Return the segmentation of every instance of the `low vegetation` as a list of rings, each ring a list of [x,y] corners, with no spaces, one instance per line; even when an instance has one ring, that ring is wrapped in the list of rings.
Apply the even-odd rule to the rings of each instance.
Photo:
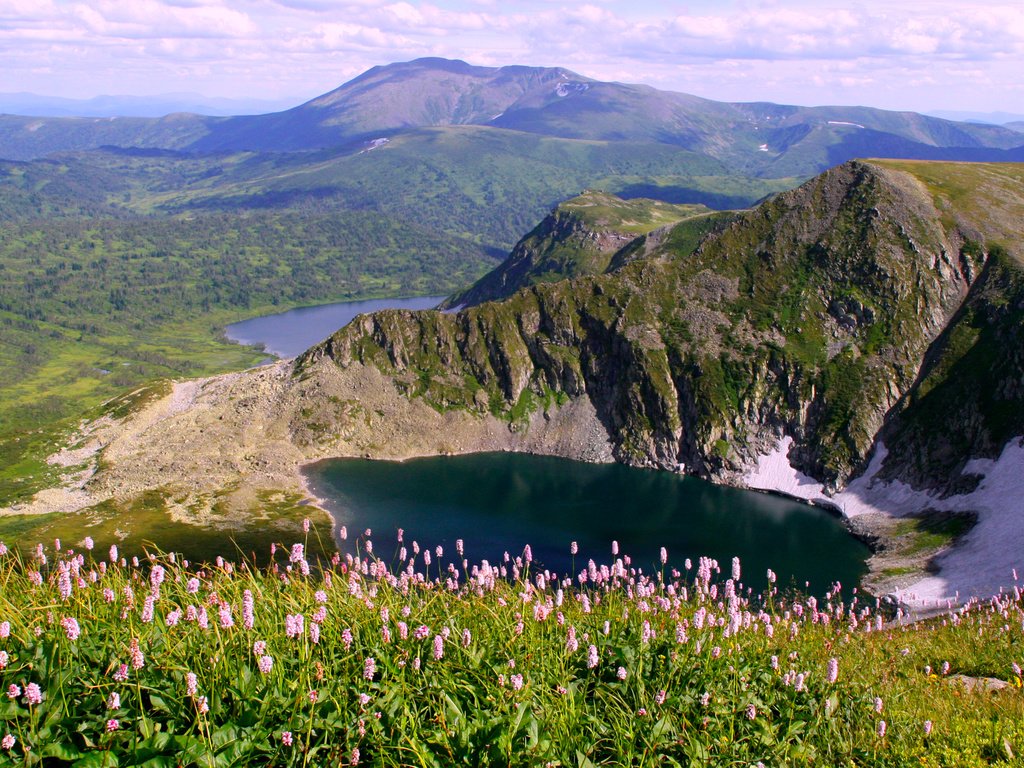
[[[1024,613],[1017,592],[945,612],[930,621],[911,624],[884,615],[877,602],[837,585],[824,596],[779,594],[771,574],[742,574],[740,563],[662,561],[642,568],[613,545],[611,565],[578,562],[574,574],[551,574],[528,551],[495,564],[470,564],[459,542],[446,550],[427,543],[371,540],[369,531],[344,543],[347,554],[309,562],[308,552],[321,547],[315,525],[302,543],[273,547],[269,568],[220,559],[197,565],[167,553],[127,562],[114,547],[99,554],[91,539],[39,548],[24,557],[0,549],[0,765],[480,765],[745,765],[982,766],[1012,761],[1024,744],[1020,671]]]

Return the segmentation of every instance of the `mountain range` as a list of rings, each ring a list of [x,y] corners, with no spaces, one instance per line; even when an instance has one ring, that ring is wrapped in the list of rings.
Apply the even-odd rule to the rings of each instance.
[[[0,116],[0,321],[0,419],[22,419],[22,431],[0,446],[0,498],[24,500],[35,486],[4,487],[6,474],[45,478],[47,453],[55,444],[25,413],[80,416],[64,392],[88,393],[89,403],[151,379],[239,367],[208,334],[227,317],[307,302],[405,292],[450,291],[449,312],[384,312],[363,316],[299,358],[262,369],[173,385],[169,399],[153,389],[111,406],[128,420],[103,419],[88,428],[103,452],[79,490],[83,505],[173,495],[176,510],[232,509],[242,515],[262,493],[304,493],[296,472],[303,462],[335,454],[386,457],[507,449],[650,466],[793,495],[837,508],[883,549],[871,585],[885,589],[932,566],[973,592],[996,591],[1024,545],[1005,499],[1019,493],[1024,431],[1024,165],[1024,135],[1012,129],[864,108],[730,104],[638,86],[594,81],[561,68],[475,67],[459,61],[425,59],[371,69],[338,89],[284,112],[253,116],[98,119]],[[948,555],[938,550],[962,535],[964,543]],[[945,597],[946,582],[921,589]]]
[[[567,139],[673,145],[715,159],[734,172],[763,177],[806,176],[857,156],[1003,161],[1024,159],[1024,142],[1017,131],[999,126],[954,122],[908,112],[894,112],[862,107],[802,107],[760,103],[725,103],[643,86],[592,80],[565,69],[516,66],[489,68],[444,59],[428,58],[373,68],[338,88],[291,109],[263,115],[228,117],[176,114],[158,118],[34,118],[0,115],[0,157],[26,160],[56,151],[93,149],[106,145],[168,149],[187,152],[298,151],[363,145],[427,127],[462,125],[481,126]]]
[[[163,493],[180,509],[238,509],[276,488],[303,494],[298,472],[303,463],[328,456],[404,457],[504,449],[655,467],[742,486],[782,492],[834,507],[877,548],[866,584],[877,595],[894,588],[933,598],[989,593],[1008,583],[1024,543],[1011,499],[1020,497],[1024,450],[1024,172],[1021,165],[852,160],[744,212],[725,214],[662,208],[590,192],[559,207],[516,246],[497,274],[523,278],[490,285],[492,298],[454,312],[383,311],[363,316],[298,358],[247,372],[179,384],[117,425],[103,420],[86,429],[104,459],[82,489],[85,504]],[[554,281],[551,263],[577,276]],[[655,229],[654,211],[678,221]]]

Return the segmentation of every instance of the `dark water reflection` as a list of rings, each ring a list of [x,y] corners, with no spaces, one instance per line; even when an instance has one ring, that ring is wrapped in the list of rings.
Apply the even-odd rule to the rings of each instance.
[[[507,453],[492,453],[450,457],[432,457],[401,462],[337,459],[317,463],[307,471],[315,492],[326,500],[337,522],[355,533],[371,527],[377,555],[387,558],[391,554],[397,528],[404,528],[407,543],[414,539],[426,546],[442,545],[453,558],[455,539],[463,538],[469,560],[498,562],[506,551],[516,556],[528,542],[539,565],[561,573],[582,570],[590,557],[600,564],[610,562],[612,540],[646,570],[656,565],[660,546],[668,548],[670,564],[682,568],[684,558],[714,557],[726,572],[733,555],[742,558],[745,583],[761,589],[768,567],[779,575],[780,585],[794,584],[821,594],[836,580],[854,586],[865,571],[868,548],[850,536],[839,520],[826,511],[778,497],[719,486],[665,472],[612,465],[595,465],[556,458]],[[578,541],[579,555],[570,556],[571,541]]]

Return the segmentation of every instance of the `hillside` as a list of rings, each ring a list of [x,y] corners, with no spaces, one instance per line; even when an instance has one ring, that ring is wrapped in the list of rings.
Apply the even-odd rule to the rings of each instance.
[[[175,387],[173,396],[145,409],[123,427],[105,425],[90,433],[105,446],[102,469],[82,489],[93,504],[161,488],[176,497],[175,508],[201,509],[204,502],[243,509],[259,488],[297,488],[294,472],[302,462],[326,456],[402,457],[506,449],[661,467],[724,482],[778,490],[834,506],[879,547],[869,585],[876,590],[913,586],[924,597],[993,592],[1004,583],[1024,546],[1004,499],[1019,490],[1020,395],[1021,215],[1024,210],[1024,170],[1014,165],[854,162],[834,169],[715,228],[696,243],[687,221],[676,226],[649,253],[609,273],[529,286],[509,298],[453,313],[390,311],[361,317],[294,363]],[[985,389],[973,390],[979,363],[995,359]],[[921,582],[922,571],[937,555],[939,577]],[[934,471],[917,460],[923,450],[938,456]],[[969,528],[964,544],[939,554]],[[1002,546],[977,549],[978,537]],[[933,424],[935,407],[948,427]]]
[[[705,229],[717,220],[705,206],[673,205],[651,200],[637,199],[626,201],[607,193],[588,191],[560,204],[529,233],[520,240],[505,261],[466,290],[449,298],[441,307],[464,307],[510,296],[520,289],[534,284],[587,275],[597,275],[617,268],[640,255],[660,239],[661,233],[655,234],[655,230],[666,230],[683,219],[693,220],[696,232]],[[642,248],[637,241],[641,236],[645,242]]]
[[[594,81],[565,69],[516,66],[493,68],[472,66],[464,62],[430,58],[375,67],[333,91],[286,111],[262,115],[219,118],[177,114],[158,119],[78,119],[0,117],[0,157],[19,160],[37,158],[56,151],[95,149],[107,145],[210,153],[306,151],[391,139],[411,130],[458,125],[502,129],[556,138],[675,146],[724,163],[731,173],[761,177],[808,176],[850,159],[863,156],[982,161],[1018,161],[1024,159],[1024,142],[1014,129],[975,123],[959,123],[916,114],[859,107],[809,107],[756,103],[726,103],[639,85]]]

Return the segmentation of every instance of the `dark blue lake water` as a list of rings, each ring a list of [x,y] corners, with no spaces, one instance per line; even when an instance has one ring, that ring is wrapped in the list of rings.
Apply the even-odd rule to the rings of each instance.
[[[436,307],[443,300],[443,296],[408,298],[380,299],[338,303],[294,309],[286,312],[258,317],[229,325],[225,329],[225,335],[230,340],[243,345],[262,345],[267,352],[281,358],[293,357],[323,340],[348,323],[358,314],[391,308],[418,310]]]
[[[864,572],[868,549],[849,534],[839,519],[822,509],[770,495],[724,487],[667,472],[614,465],[596,465],[550,457],[508,453],[489,453],[450,457],[432,457],[399,462],[340,459],[321,461],[306,470],[314,492],[326,501],[339,526],[345,525],[352,536],[372,528],[375,554],[387,560],[396,549],[396,530],[404,529],[406,543],[417,540],[421,546],[443,546],[446,558],[457,560],[454,541],[462,538],[468,560],[500,562],[506,550],[514,558],[530,543],[535,563],[563,574],[579,572],[591,557],[599,564],[612,562],[612,541],[648,572],[658,565],[660,547],[667,547],[671,564],[682,569],[686,558],[714,557],[728,574],[732,556],[740,556],[746,584],[763,590],[768,567],[778,573],[780,586],[792,585],[821,595],[838,579],[846,589],[857,584]],[[578,542],[579,552],[574,558],[569,552],[571,542]]]

